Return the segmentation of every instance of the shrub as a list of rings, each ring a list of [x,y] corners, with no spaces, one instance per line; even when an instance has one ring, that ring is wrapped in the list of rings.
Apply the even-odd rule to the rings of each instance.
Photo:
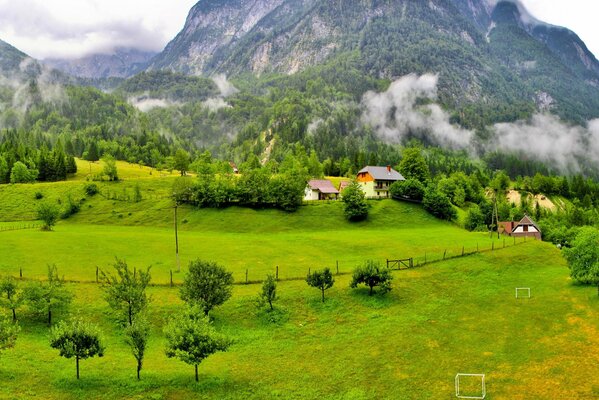
[[[57,207],[53,204],[48,202],[46,202],[39,205],[37,209],[37,218],[43,222],[42,230],[52,230],[52,226],[55,225],[59,215],[59,211]]]
[[[423,198],[423,206],[425,210],[436,217],[441,219],[452,220],[456,218],[457,214],[450,201],[447,196],[437,191],[432,187],[426,188],[425,194]]]
[[[38,191],[36,191],[34,195],[34,198],[37,200],[39,200],[43,198],[44,196],[42,192]]]
[[[360,186],[355,180],[342,192],[342,200],[344,204],[344,212],[347,219],[351,221],[358,221],[366,219],[368,215],[368,204],[365,195]]]
[[[422,200],[424,195],[425,189],[424,185],[419,181],[415,179],[408,179],[404,181],[397,181],[391,185],[389,189],[392,196],[400,197],[418,201]]]
[[[87,196],[93,196],[99,193],[99,189],[97,185],[94,183],[89,183],[84,186],[84,190]]]

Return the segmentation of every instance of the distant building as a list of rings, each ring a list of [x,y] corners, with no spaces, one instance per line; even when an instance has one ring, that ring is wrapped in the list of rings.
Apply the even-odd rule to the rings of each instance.
[[[389,188],[394,182],[406,180],[399,172],[398,172],[389,166],[385,167],[371,166],[367,166],[359,171],[357,176],[357,180],[366,196],[370,198],[390,198]]]
[[[304,200],[308,201],[317,200],[334,200],[338,198],[339,192],[333,185],[329,180],[310,180],[306,188]]]
[[[522,237],[534,237],[540,240],[542,236],[540,228],[526,215],[518,222],[511,221],[507,222],[499,222],[499,226],[498,229],[500,234],[505,234],[509,236]]]
[[[351,181],[341,181],[340,184],[339,189],[340,195],[342,194],[343,190],[345,190],[351,183]]]
[[[239,171],[235,163],[231,162],[229,162],[229,164],[234,174],[239,174]]]

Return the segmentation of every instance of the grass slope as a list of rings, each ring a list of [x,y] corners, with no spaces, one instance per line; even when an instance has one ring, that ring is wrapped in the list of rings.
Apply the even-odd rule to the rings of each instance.
[[[599,395],[599,378],[594,367],[599,356],[599,304],[592,288],[573,286],[567,278],[567,270],[557,251],[544,243],[532,242],[509,249],[448,261],[417,269],[395,273],[394,291],[384,297],[368,297],[366,289],[353,291],[348,288],[349,276],[338,276],[334,289],[328,290],[326,303],[320,303],[319,293],[299,280],[279,283],[281,321],[273,323],[253,306],[260,285],[235,286],[233,298],[213,313],[218,328],[236,339],[229,352],[212,356],[201,365],[200,384],[193,382],[193,368],[164,356],[161,328],[167,316],[180,307],[176,288],[152,287],[151,319],[154,327],[141,382],[136,382],[134,362],[109,318],[98,287],[93,284],[72,285],[76,300],[72,311],[101,324],[106,334],[108,348],[104,358],[82,361],[82,381],[74,380],[74,361],[62,359],[47,345],[47,328],[28,318],[24,319],[22,336],[14,349],[2,355],[0,398],[92,399],[137,398],[168,399],[204,398],[209,399],[255,399],[274,398],[297,399],[392,399],[453,398],[453,377],[458,372],[479,372],[487,374],[488,399],[514,399],[593,398]],[[514,299],[514,287],[531,286],[533,298],[527,300]]]

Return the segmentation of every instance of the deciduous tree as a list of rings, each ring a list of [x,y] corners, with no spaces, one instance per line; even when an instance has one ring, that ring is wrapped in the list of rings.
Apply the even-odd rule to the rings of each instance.
[[[231,342],[228,338],[216,332],[208,317],[201,315],[201,310],[194,307],[190,307],[183,312],[171,318],[164,330],[167,342],[166,349],[166,355],[170,358],[176,358],[186,363],[195,367],[195,381],[199,382],[198,369],[198,365],[206,358],[215,352],[227,350]]]
[[[308,285],[317,288],[321,290],[322,296],[322,302],[326,301],[325,300],[325,291],[333,286],[334,282],[333,276],[329,268],[325,268],[322,270],[317,270],[308,275],[306,281]]]
[[[368,260],[361,266],[360,266],[354,271],[350,285],[351,288],[355,288],[360,284],[365,284],[370,288],[369,295],[373,295],[375,287],[380,287],[380,292],[385,293],[391,290],[391,284],[393,277],[390,270],[386,267],[384,267],[378,262],[372,260]]]
[[[76,319],[68,323],[62,321],[51,330],[50,344],[52,348],[59,350],[61,356],[69,359],[74,357],[76,360],[76,371],[77,379],[80,379],[79,368],[79,361],[96,356],[101,357],[103,356],[105,349],[99,329],[96,326],[78,319]]]
[[[213,307],[220,305],[230,298],[232,293],[233,277],[231,272],[226,271],[223,267],[213,262],[203,261],[198,259],[189,263],[189,270],[185,277],[180,291],[180,295],[182,299],[190,304],[199,306],[203,311],[206,316]]]
[[[47,315],[48,326],[52,324],[52,312],[57,309],[64,308],[69,305],[72,300],[72,295],[64,285],[64,281],[58,276],[57,267],[54,265],[48,265],[48,280],[44,282],[39,282],[33,283],[25,289],[25,298],[28,303],[36,313]]]

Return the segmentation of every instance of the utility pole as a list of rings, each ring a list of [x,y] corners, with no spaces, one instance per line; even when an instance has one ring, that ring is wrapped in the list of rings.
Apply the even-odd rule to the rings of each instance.
[[[177,200],[175,200],[174,213],[174,225],[175,235],[176,251],[176,255],[177,271],[180,272],[180,260],[179,256],[178,235],[177,215],[177,211],[178,205]]]

